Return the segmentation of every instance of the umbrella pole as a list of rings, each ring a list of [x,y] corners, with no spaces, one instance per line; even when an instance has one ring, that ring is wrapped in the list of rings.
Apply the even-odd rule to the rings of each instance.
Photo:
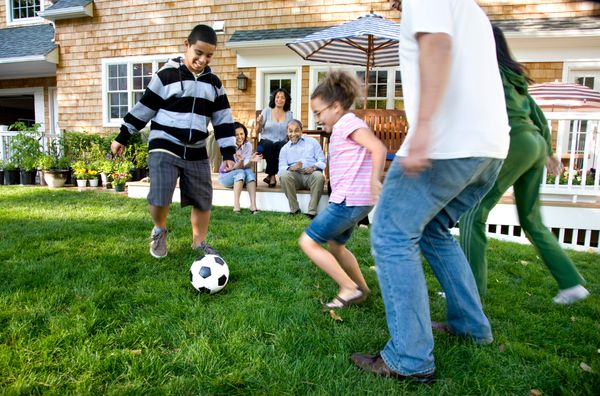
[[[364,103],[363,108],[367,110],[368,92],[369,78],[369,74],[371,62],[371,55],[373,51],[373,36],[369,34],[368,38],[367,55],[366,69],[365,80],[365,89],[364,100],[363,98]]]

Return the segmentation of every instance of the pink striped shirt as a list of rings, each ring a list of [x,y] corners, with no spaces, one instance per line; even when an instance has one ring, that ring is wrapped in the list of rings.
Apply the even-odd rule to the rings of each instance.
[[[364,147],[352,140],[352,133],[361,128],[369,128],[365,122],[352,113],[347,113],[339,119],[333,127],[329,145],[329,156],[330,166],[329,173],[332,190],[329,201],[336,203],[341,203],[345,200],[347,206],[369,206],[374,204],[371,199],[370,184],[372,165],[372,157],[370,152]]]

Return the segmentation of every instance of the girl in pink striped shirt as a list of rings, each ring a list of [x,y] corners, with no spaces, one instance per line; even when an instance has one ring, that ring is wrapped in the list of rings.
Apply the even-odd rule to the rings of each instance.
[[[345,247],[357,222],[368,214],[377,200],[380,192],[386,155],[386,148],[363,121],[350,112],[350,108],[359,94],[359,85],[355,78],[344,72],[336,71],[328,74],[311,95],[311,105],[317,122],[322,125],[326,131],[331,133],[329,148],[329,173],[332,190],[327,208],[316,217],[301,236],[299,242],[301,248],[310,259],[339,285],[338,294],[332,301],[323,305],[323,309],[340,309],[363,301],[370,291],[361,272],[357,261],[353,254]],[[328,250],[320,245],[328,244]]]

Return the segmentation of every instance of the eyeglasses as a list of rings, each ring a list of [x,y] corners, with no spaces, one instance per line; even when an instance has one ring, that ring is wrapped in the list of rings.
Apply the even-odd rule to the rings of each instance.
[[[332,107],[333,104],[329,104],[329,105],[322,109],[318,111],[313,111],[313,115],[316,117],[320,117],[321,113],[327,109],[331,107]]]

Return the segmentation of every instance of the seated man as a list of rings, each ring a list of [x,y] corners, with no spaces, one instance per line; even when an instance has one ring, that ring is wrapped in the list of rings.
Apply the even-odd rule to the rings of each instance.
[[[290,210],[290,215],[301,214],[296,193],[298,189],[309,189],[311,196],[307,216],[312,219],[316,216],[318,204],[323,191],[324,183],[323,170],[326,165],[324,154],[318,142],[312,138],[304,138],[302,135],[302,123],[298,120],[291,120],[287,126],[287,131],[288,141],[282,148],[279,155],[279,170],[278,174],[282,188],[289,202]]]

